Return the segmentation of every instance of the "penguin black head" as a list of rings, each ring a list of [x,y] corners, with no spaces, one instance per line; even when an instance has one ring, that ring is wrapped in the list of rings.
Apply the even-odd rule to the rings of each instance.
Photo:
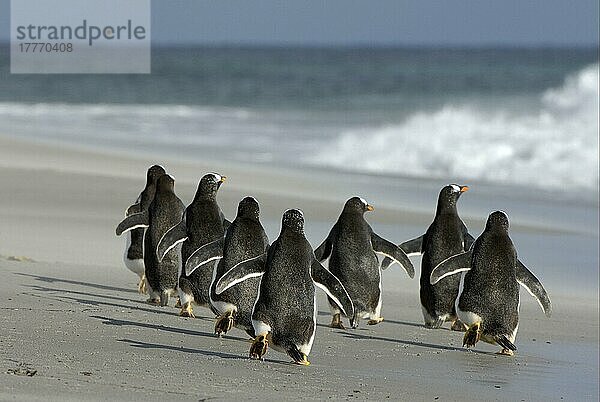
[[[343,211],[345,213],[358,213],[363,214],[368,211],[372,211],[375,209],[371,205],[367,203],[367,201],[360,197],[353,197],[346,201]]]
[[[238,205],[237,217],[250,218],[248,219],[259,220],[259,214],[260,208],[258,203],[256,199],[250,196],[248,196],[241,200]]]
[[[200,181],[196,192],[195,199],[207,199],[212,200],[216,199],[217,192],[222,184],[226,179],[226,177],[216,173],[209,173],[204,175]]]
[[[297,209],[289,209],[284,212],[282,220],[282,229],[289,229],[295,232],[300,233],[304,233],[304,217],[302,211]]]
[[[455,184],[451,184],[442,188],[439,194],[437,208],[438,212],[446,210],[455,210],[457,201],[463,193],[469,190],[469,186],[462,186]]]
[[[154,165],[147,169],[147,185],[154,184],[155,184],[158,178],[162,175],[166,174],[165,170],[162,166],[158,165]]]
[[[509,228],[509,220],[507,214],[503,211],[496,211],[491,213],[488,217],[486,224],[486,230],[489,230],[501,228],[507,232]]]
[[[164,191],[173,192],[174,190],[175,179],[170,175],[168,174],[162,174],[164,175],[159,176],[157,182],[157,190],[160,191]]]

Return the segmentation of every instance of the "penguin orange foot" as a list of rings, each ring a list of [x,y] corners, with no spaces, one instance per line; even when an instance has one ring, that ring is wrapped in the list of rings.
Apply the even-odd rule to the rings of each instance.
[[[480,323],[476,323],[472,325],[471,325],[466,332],[463,339],[463,346],[467,347],[468,348],[475,346],[476,343],[480,340],[481,332],[481,325]]]
[[[188,302],[183,305],[179,314],[182,317],[186,317],[195,318],[195,314],[194,316],[192,305],[191,302]]]
[[[331,328],[344,329],[345,329],[344,325],[342,323],[341,318],[341,314],[338,313],[333,315],[332,321],[330,325]]]
[[[215,333],[219,336],[225,334],[233,328],[234,324],[234,319],[232,311],[227,311],[224,315],[218,316],[215,325]]]
[[[253,359],[260,359],[262,360],[268,349],[268,343],[267,339],[265,335],[258,335],[254,340],[251,346],[249,353],[249,357]]]
[[[156,297],[152,298],[152,297],[146,300],[147,303],[153,305],[160,305],[160,297]]]
[[[143,276],[141,277],[138,285],[138,292],[141,294],[147,294],[146,280],[145,275],[141,275]]]
[[[463,322],[458,319],[454,320],[451,326],[451,330],[454,331],[456,331],[465,332],[468,328]]]
[[[376,325],[382,322],[385,319],[382,317],[377,317],[379,318],[371,319],[367,322],[367,325]]]
[[[307,355],[304,353],[299,351],[299,349],[294,345],[293,347],[287,350],[288,355],[293,359],[293,363],[295,364],[307,366],[311,364],[310,363],[307,358]]]
[[[310,362],[308,360],[306,355],[304,354],[302,354],[302,360],[293,362],[299,365],[309,366],[310,364]]]

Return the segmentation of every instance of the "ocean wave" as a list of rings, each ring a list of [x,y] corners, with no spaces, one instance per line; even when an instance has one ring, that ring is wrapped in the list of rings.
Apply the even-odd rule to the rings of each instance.
[[[187,105],[85,104],[0,102],[0,133],[10,135],[139,152],[163,153],[194,159],[203,157],[232,159],[240,161],[342,169],[351,171],[457,180],[479,180],[508,183],[564,191],[573,189],[598,190],[598,64],[593,64],[566,78],[563,86],[546,90],[532,103],[515,106],[520,100],[516,97],[513,105],[506,105],[507,100],[485,100],[480,98],[469,104],[457,100],[437,110],[415,112],[402,119],[380,120],[397,122],[373,127],[361,115],[350,121],[346,111],[316,113],[303,110],[273,111],[255,108]]]
[[[358,171],[426,177],[471,179],[517,184],[555,190],[570,190],[574,188],[598,190],[598,64],[593,64],[566,78],[562,87],[550,89],[541,94],[539,105],[535,111],[516,113],[508,107],[492,111],[467,105],[447,105],[436,111],[414,113],[401,124],[351,130],[342,133],[328,145],[327,150],[306,158],[307,163]]]

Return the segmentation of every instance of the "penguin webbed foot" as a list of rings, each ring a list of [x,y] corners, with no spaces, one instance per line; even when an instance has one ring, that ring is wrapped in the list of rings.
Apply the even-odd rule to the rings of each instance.
[[[332,320],[330,326],[332,328],[340,329],[344,330],[346,329],[343,324],[341,320],[341,314],[338,313],[333,315]],[[350,320],[351,325],[351,327],[353,323],[353,319]]]
[[[195,316],[193,312],[192,303],[190,302],[186,302],[181,308],[181,312],[180,310],[179,316],[184,317],[195,318]]]
[[[480,340],[481,334],[481,325],[480,323],[476,323],[472,325],[471,325],[466,332],[463,338],[463,346],[469,348],[475,346],[478,341]]]
[[[143,294],[147,294],[147,290],[145,274],[140,278],[140,280],[138,286],[138,293]]]
[[[514,356],[514,352],[513,351],[509,349],[503,348],[503,349],[495,353],[498,355],[509,356]]]
[[[382,317],[376,317],[378,318],[370,319],[367,323],[367,325],[376,325],[384,321],[384,318]]]
[[[441,318],[439,317],[434,320],[430,321],[425,321],[425,323],[424,324],[427,329],[437,329],[441,328],[445,321]]]
[[[159,306],[160,304],[160,297],[151,297],[146,300],[146,302],[147,304]]]
[[[233,328],[234,324],[234,319],[232,311],[228,311],[222,315],[217,317],[215,325],[215,334],[219,336],[219,337],[223,334],[225,334]]]
[[[254,340],[250,348],[249,355],[250,359],[258,359],[263,360],[263,357],[266,353],[268,349],[268,343],[267,339],[265,335],[258,335]]]
[[[180,298],[178,296],[174,307],[176,308],[180,308],[182,307]]]
[[[455,320],[454,320],[451,326],[451,330],[454,331],[465,332],[468,328],[463,322],[458,319],[457,319]]]

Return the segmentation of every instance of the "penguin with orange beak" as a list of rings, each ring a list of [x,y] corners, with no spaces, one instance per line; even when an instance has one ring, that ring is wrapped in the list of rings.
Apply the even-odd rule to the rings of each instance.
[[[457,202],[461,195],[470,189],[469,187],[455,184],[449,184],[440,190],[435,217],[425,234],[400,244],[400,248],[410,256],[421,255],[420,298],[425,326],[429,328],[440,328],[446,320],[452,322],[452,330],[463,331],[467,328],[457,317],[455,307],[455,301],[458,295],[460,278],[457,276],[445,278],[435,284],[430,284],[430,275],[433,268],[446,259],[454,255],[468,251],[475,239],[469,234],[466,226],[460,218],[457,211]],[[384,268],[392,262],[385,259],[382,264]]]
[[[315,251],[316,260],[323,261],[329,258],[329,269],[343,284],[354,304],[355,309],[354,326],[358,325],[359,319],[368,318],[368,325],[375,325],[384,320],[381,316],[382,299],[381,271],[376,253],[383,254],[401,265],[410,277],[414,278],[414,268],[408,257],[398,246],[376,234],[364,218],[364,213],[375,209],[361,197],[353,197],[346,202],[341,214],[325,240]],[[341,321],[341,311],[335,302],[329,299],[332,315],[331,327],[343,329],[344,327]]]

